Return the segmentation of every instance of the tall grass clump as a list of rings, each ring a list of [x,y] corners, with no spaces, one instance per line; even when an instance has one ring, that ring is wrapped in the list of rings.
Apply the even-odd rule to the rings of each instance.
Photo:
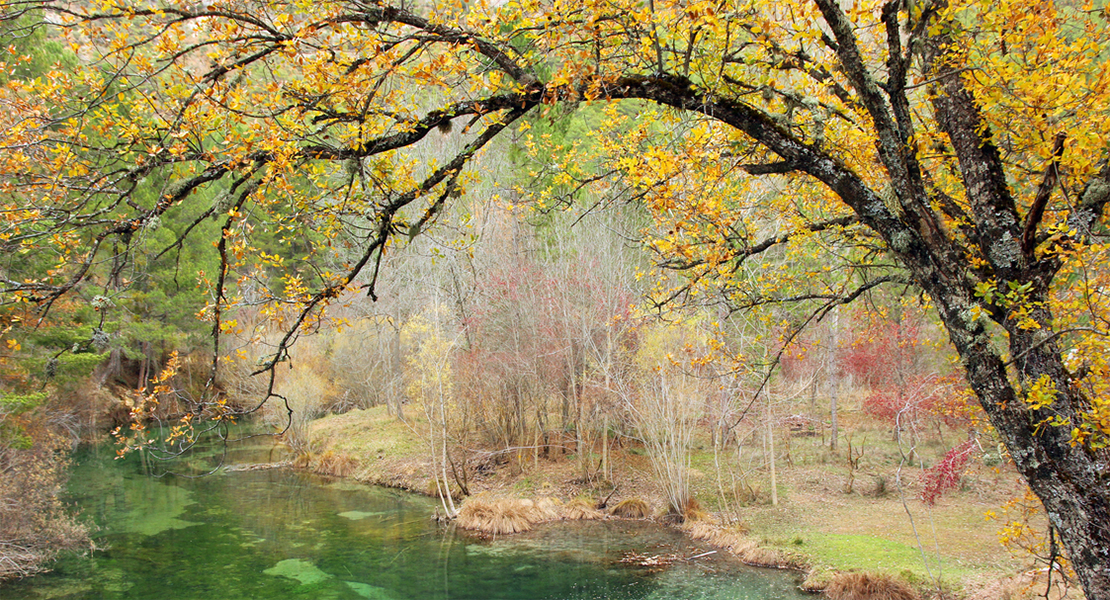
[[[493,535],[504,535],[528,531],[537,523],[552,520],[559,516],[554,500],[544,498],[535,501],[528,499],[497,497],[481,494],[466,499],[459,510],[456,521],[460,527]]]
[[[908,584],[897,578],[886,574],[863,572],[846,572],[835,574],[825,590],[825,596],[831,600],[919,600],[919,596]]]
[[[610,514],[620,518],[639,519],[646,518],[650,513],[650,509],[647,503],[643,500],[639,498],[632,498],[620,501],[610,509]]]

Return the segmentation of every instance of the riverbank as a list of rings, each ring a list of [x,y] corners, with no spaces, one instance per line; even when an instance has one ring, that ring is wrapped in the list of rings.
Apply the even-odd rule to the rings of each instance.
[[[1031,567],[999,545],[999,522],[986,516],[1003,514],[1007,503],[1022,492],[1017,476],[1001,464],[976,466],[963,475],[960,488],[929,506],[920,500],[919,466],[902,465],[885,440],[887,434],[857,422],[855,430],[857,460],[850,470],[842,451],[830,452],[817,439],[792,439],[777,473],[777,504],[772,504],[766,473],[752,469],[738,482],[734,463],[724,475],[718,468],[726,460],[703,445],[694,447],[690,471],[691,491],[701,507],[699,517],[680,526],[686,533],[729,550],[752,565],[799,569],[805,574],[805,587],[813,591],[824,589],[847,573],[889,578],[913,587],[922,597],[978,599],[1031,596],[1035,575],[1022,575]],[[609,457],[612,475],[609,481],[579,477],[577,456],[559,449],[543,454],[528,448],[508,458],[485,449],[471,449],[464,482],[472,498],[520,498],[536,502],[547,497],[560,505],[605,503],[606,510],[623,500],[640,499],[648,505],[650,515],[659,520],[665,508],[664,494],[640,445],[626,439],[612,445]],[[419,416],[401,423],[380,407],[324,417],[310,425],[314,451],[307,465],[313,471],[431,495],[435,489]]]
[[[63,555],[50,573],[3,584],[0,595],[5,600],[172,599],[187,600],[262,598],[269,600],[398,600],[409,598],[436,600],[495,598],[503,600],[642,600],[646,598],[700,598],[704,600],[763,598],[805,600],[789,574],[748,570],[707,544],[693,542],[674,530],[644,521],[579,521],[488,539],[430,519],[437,501],[423,496],[287,468],[235,468],[200,477],[170,475],[134,454],[117,461],[113,446],[84,449],[75,461],[69,499],[96,528],[94,537],[103,550],[84,556]],[[191,472],[223,461],[229,465],[259,465],[271,455],[271,441],[261,437],[234,444],[226,455],[216,442],[175,463],[175,472]]]

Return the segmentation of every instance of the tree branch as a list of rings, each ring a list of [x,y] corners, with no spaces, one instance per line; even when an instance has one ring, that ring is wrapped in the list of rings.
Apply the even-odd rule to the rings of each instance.
[[[1021,242],[1023,252],[1028,260],[1032,261],[1036,244],[1036,230],[1043,217],[1044,211],[1059,176],[1059,160],[1064,151],[1064,143],[1067,137],[1066,132],[1059,132],[1055,137],[1052,157],[1049,164],[1046,168],[1033,203],[1026,217]]]
[[[297,317],[279,342],[275,355],[251,375],[269,372],[272,380],[274,369],[288,351],[301,327],[318,307],[336,297],[355,280],[375,254],[380,258],[388,240],[393,233],[393,218],[403,208],[426,194],[446,180],[454,178],[477,152],[509,125],[529,111],[537,103],[527,103],[514,109],[491,125],[480,135],[468,144],[449,162],[432,173],[415,188],[390,200],[380,211],[377,216],[378,227],[373,239],[367,244],[358,262],[347,270],[341,281],[327,284],[304,303]],[[374,274],[375,278],[366,284],[370,297],[377,299],[374,293],[377,271],[375,266]]]

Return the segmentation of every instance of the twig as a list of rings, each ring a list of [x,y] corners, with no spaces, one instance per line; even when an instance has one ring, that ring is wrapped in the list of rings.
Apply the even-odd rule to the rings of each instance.
[[[601,509],[606,507],[608,502],[611,498],[619,489],[619,487],[615,487],[606,498],[599,503],[598,508]]]

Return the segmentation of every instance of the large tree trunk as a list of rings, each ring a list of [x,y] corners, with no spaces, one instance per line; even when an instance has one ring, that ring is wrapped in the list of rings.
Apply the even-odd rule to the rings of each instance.
[[[1075,417],[1086,401],[1067,383],[1069,379],[1054,343],[1047,339],[1048,333],[1011,332],[1009,353],[1015,357],[1022,380],[1032,382],[1046,374],[1057,386],[1057,397],[1051,406],[1037,410],[1031,409],[1015,391],[1005,365],[982,327],[969,329],[956,311],[951,310],[952,302],[938,302],[946,326],[966,368],[967,378],[998,434],[1006,445],[1016,467],[1042,502],[1052,526],[1057,530],[1089,600],[1110,599],[1110,454],[1106,449],[1094,450],[1072,443],[1070,429],[1049,423],[1054,416]],[[932,294],[935,300],[942,292],[938,290]]]
[[[1089,600],[1110,600],[1110,456],[1105,449],[1095,451],[1072,439],[1070,424],[1076,424],[1089,404],[1064,366],[1048,298],[1059,264],[1051,254],[1037,255],[1034,245],[1021,242],[1037,224],[1034,207],[1022,219],[1012,198],[1000,155],[982,121],[976,101],[965,87],[958,69],[942,51],[943,37],[927,51],[927,58],[941,76],[933,89],[938,120],[956,152],[971,211],[975,216],[978,243],[1000,285],[1005,282],[1031,286],[1027,306],[1034,307],[1029,317],[1036,325],[1020,325],[1005,308],[983,301],[991,319],[1007,331],[1010,366],[1003,361],[1001,349],[995,348],[990,334],[968,310],[976,304],[970,278],[923,277],[915,268],[915,279],[936,301],[952,341],[961,356],[969,382],[1018,469],[1043,504],[1052,526],[1058,531]],[[1020,390],[1046,377],[1057,393],[1051,405],[1039,408],[1029,406]],[[1104,201],[1084,197],[1077,211],[1101,212]],[[937,256],[938,263],[953,257]],[[959,272],[957,263],[949,266]]]

